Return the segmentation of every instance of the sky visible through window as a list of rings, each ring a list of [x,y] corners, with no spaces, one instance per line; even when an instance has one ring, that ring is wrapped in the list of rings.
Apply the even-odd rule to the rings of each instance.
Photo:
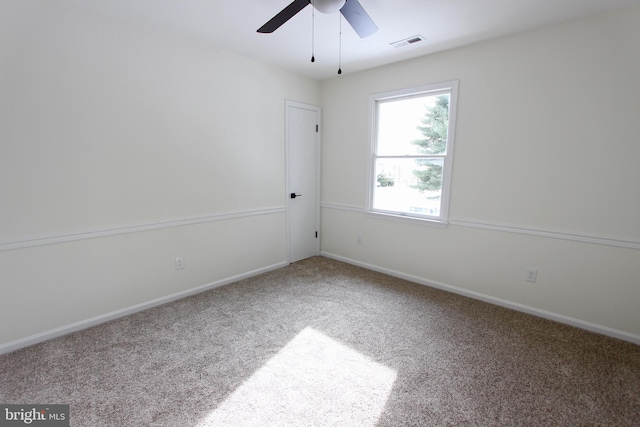
[[[379,156],[392,155],[419,155],[416,145],[412,144],[411,141],[423,138],[422,133],[417,129],[426,113],[428,108],[432,108],[435,103],[437,96],[430,95],[387,102],[383,102],[379,104],[378,137],[377,141],[378,147],[377,153]]]

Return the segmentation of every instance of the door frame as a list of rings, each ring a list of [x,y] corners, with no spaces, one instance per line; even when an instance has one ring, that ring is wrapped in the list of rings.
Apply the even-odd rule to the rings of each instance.
[[[290,125],[291,119],[289,113],[290,107],[314,111],[316,114],[317,127],[316,136],[316,198],[315,202],[316,220],[316,230],[318,234],[316,241],[316,255],[320,255],[320,217],[321,163],[321,107],[290,100],[285,100],[285,187],[286,209],[286,254],[287,262],[291,264],[290,217],[291,202],[290,193],[290,163],[291,161],[289,153],[290,139]]]

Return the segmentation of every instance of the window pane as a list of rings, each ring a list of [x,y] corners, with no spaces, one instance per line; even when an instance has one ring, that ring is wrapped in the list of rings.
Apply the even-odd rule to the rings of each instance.
[[[382,156],[435,154],[444,154],[446,150],[447,135],[449,119],[449,94],[421,96],[381,102],[378,105],[377,155]]]
[[[425,159],[387,158],[385,159],[377,159],[375,171],[376,181],[373,197],[373,209],[378,210],[393,211],[417,215],[440,216],[443,169],[444,159],[440,158],[432,159]]]

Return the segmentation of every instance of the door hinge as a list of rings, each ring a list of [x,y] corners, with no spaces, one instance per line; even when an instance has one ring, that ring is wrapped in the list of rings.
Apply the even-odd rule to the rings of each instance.
[[[319,126],[320,125],[316,124],[316,132],[319,132]]]
[[[315,237],[318,238],[318,233],[316,230],[315,235]]]

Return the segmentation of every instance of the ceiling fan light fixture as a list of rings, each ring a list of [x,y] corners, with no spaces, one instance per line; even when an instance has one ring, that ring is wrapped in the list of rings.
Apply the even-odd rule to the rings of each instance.
[[[347,0],[312,0],[312,4],[315,9],[322,13],[331,14],[339,11],[343,7]]]

